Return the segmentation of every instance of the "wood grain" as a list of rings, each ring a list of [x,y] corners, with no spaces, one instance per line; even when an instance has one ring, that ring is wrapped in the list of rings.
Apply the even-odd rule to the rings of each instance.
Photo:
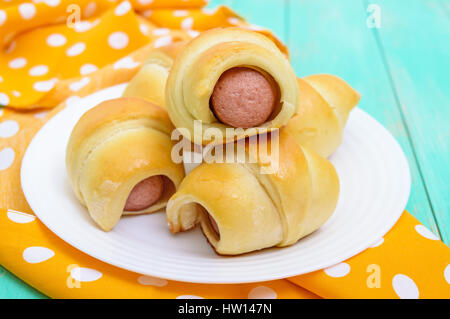
[[[375,31],[375,35],[380,42],[381,54],[385,56],[385,62],[396,97],[396,103],[403,116],[405,126],[409,133],[414,152],[415,158],[419,164],[419,173],[426,186],[426,194],[437,222],[439,232],[445,243],[450,244],[450,142],[450,23],[448,12],[444,11],[442,5],[445,1],[396,1],[376,0],[382,9],[383,27]],[[421,209],[416,207],[412,209]]]
[[[270,28],[273,20],[254,11],[262,11],[266,4],[275,2],[283,4],[284,8],[275,9],[271,7],[271,17],[273,10],[274,21],[284,14],[284,28],[283,35],[277,34],[286,41],[290,49],[292,63],[297,75],[302,76],[315,73],[331,73],[342,77],[358,90],[363,95],[359,107],[365,110],[379,121],[390,131],[400,144],[408,159],[412,178],[412,187],[407,209],[436,234],[440,235],[425,182],[422,175],[419,162],[416,156],[410,129],[406,124],[402,109],[398,107],[398,97],[392,82],[390,72],[376,35],[375,30],[368,27],[366,21],[370,14],[367,10],[369,2],[363,1],[306,0],[274,1],[264,1],[264,5],[259,0],[235,1],[230,0],[226,3],[243,16],[248,17],[250,22]],[[404,7],[394,14],[402,14]],[[442,238],[448,243],[450,238]],[[218,0],[211,4],[218,4]],[[382,22],[384,17],[382,9]]]

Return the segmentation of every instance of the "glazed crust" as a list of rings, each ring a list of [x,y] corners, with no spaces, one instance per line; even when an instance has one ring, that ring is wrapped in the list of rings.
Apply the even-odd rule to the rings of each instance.
[[[270,39],[258,33],[237,28],[226,28],[206,31],[186,45],[177,56],[168,77],[166,87],[166,107],[172,121],[177,128],[186,128],[182,132],[185,137],[198,144],[207,144],[213,141],[217,144],[255,134],[254,131],[246,132],[238,131],[227,139],[209,138],[198,135],[194,136],[194,120],[201,120],[202,130],[213,128],[220,131],[224,137],[227,126],[216,119],[210,108],[210,97],[219,78],[226,71],[235,67],[246,67],[253,68],[262,73],[270,75],[278,85],[278,92],[276,108],[269,120],[259,126],[262,130],[269,131],[276,129],[286,124],[296,111],[299,104],[299,90],[295,75],[287,59],[284,55]]]
[[[192,228],[199,222],[209,242],[220,255],[235,255],[275,246],[289,246],[319,228],[332,214],[336,206],[339,193],[339,181],[336,171],[330,162],[302,146],[285,130],[281,129],[279,133],[279,158],[261,156],[258,148],[252,147],[252,141],[247,142],[246,153],[247,161],[243,163],[222,163],[202,164],[189,173],[169,202],[166,209],[169,227],[174,233]],[[219,226],[220,238],[215,232],[208,218],[209,213]],[[267,167],[276,162],[279,163],[273,173],[264,172],[262,168]],[[259,141],[256,147],[263,147],[265,142]]]
[[[66,152],[66,165],[69,179],[76,194],[81,203],[87,207],[92,218],[105,231],[111,230],[123,214],[138,214],[154,212],[164,207],[184,176],[183,165],[174,163],[171,159],[171,151],[173,144],[170,138],[173,127],[165,110],[147,101],[136,98],[119,98],[104,102],[85,113],[76,125],[71,135]],[[154,175],[162,175],[164,179],[164,194],[155,204],[142,211],[132,212],[123,211],[128,197],[133,187],[143,180]]]
[[[296,139],[299,144],[303,145],[316,152],[320,155],[326,157],[330,156],[338,147],[342,143],[343,131],[350,112],[359,103],[360,95],[354,89],[343,80],[338,77],[327,74],[317,74],[298,79],[301,95],[300,104],[297,112],[288,122],[285,129]]]
[[[352,87],[339,77],[327,74],[317,74],[297,79],[300,94],[295,115],[287,121],[286,128],[299,143],[325,157],[330,156],[342,142],[343,131],[350,111],[359,103],[360,95]],[[169,73],[173,73],[172,85],[177,85],[175,73],[180,77],[184,74],[191,76],[202,71],[198,64],[191,61],[196,59],[196,54],[201,56],[201,60],[206,60],[210,56],[220,61],[222,57],[213,48],[224,50],[228,45],[228,49],[235,48],[236,52],[240,52],[244,49],[238,49],[242,42],[224,43],[214,38],[222,33],[227,33],[229,29],[219,29],[205,32],[208,37],[203,41],[192,43],[185,48],[187,42],[180,42],[164,47],[159,48],[150,53],[148,61],[130,83],[125,92],[125,96],[139,96],[155,102],[159,105],[166,105],[164,90]],[[178,85],[178,92],[166,92],[166,96],[173,95],[173,105],[170,112],[173,119],[184,119],[189,118],[193,121],[199,111],[189,109],[182,103],[177,103],[182,99],[189,98],[190,103],[197,103],[196,97],[188,93],[194,89],[204,93],[207,88],[214,88],[215,82],[209,78],[207,72],[196,76],[195,82],[191,77],[184,85]],[[201,118],[205,124],[205,119],[210,122],[206,123],[202,129],[217,126],[224,128],[223,124],[217,124],[214,115],[207,106],[208,110],[201,108],[206,115]],[[205,52],[201,50],[204,41],[208,41],[211,37],[217,44]],[[190,129],[179,132],[185,132],[193,139],[192,128],[181,120],[177,120],[177,124]],[[190,59],[179,57],[176,67],[178,71],[169,72],[177,55],[183,56],[188,55]],[[182,71],[182,61],[186,64],[193,64],[190,69]],[[200,138],[197,143],[205,142]],[[256,35],[257,39],[264,36]],[[195,73],[192,68],[198,68]],[[247,35],[248,31],[242,31]],[[185,85],[190,84],[189,89]],[[200,80],[205,77],[203,82]]]

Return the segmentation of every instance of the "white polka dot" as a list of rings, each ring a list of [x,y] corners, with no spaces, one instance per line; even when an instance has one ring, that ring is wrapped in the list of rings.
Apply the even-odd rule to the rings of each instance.
[[[113,49],[117,49],[117,50],[125,48],[128,45],[129,39],[127,34],[119,31],[120,32],[115,32],[111,34],[108,38],[108,42],[111,48],[112,47]]]
[[[148,276],[141,276],[138,278],[138,282],[143,285],[148,285],[160,287],[166,286],[168,282],[164,279]]]
[[[4,24],[6,20],[7,16],[5,11],[4,10],[0,10],[0,26]]]
[[[55,85],[57,80],[55,79],[49,79],[51,80],[39,81],[34,83],[33,86],[34,89],[39,92],[47,92],[51,90]]]
[[[89,30],[94,26],[91,22],[87,21],[80,21],[75,23],[74,24],[74,30],[77,32],[84,32]]]
[[[5,93],[0,93],[0,105],[5,106],[9,104],[10,99],[9,99],[8,95],[4,94]]]
[[[10,61],[8,65],[9,65],[10,68],[14,69],[18,69],[23,67],[27,64],[27,60],[25,58],[21,57],[17,58],[16,58]]]
[[[340,263],[338,264],[324,269],[324,271],[328,276],[336,278],[345,276],[349,273],[351,268],[349,264],[345,263]]]
[[[78,96],[74,95],[75,96],[72,96],[68,98],[67,98],[65,102],[66,106],[70,106],[75,105],[82,99]]]
[[[192,29],[193,23],[194,21],[192,17],[188,17],[190,18],[186,18],[182,21],[181,26],[184,29]]]
[[[34,264],[43,262],[51,258],[55,255],[54,251],[51,250],[45,247],[28,247],[30,248],[26,248],[23,252],[23,259],[29,263]]]
[[[174,10],[173,13],[174,16],[177,17],[183,17],[188,15],[190,13],[186,10]]]
[[[3,78],[0,74],[0,83],[3,82]]]
[[[139,26],[141,33],[145,34],[143,35],[148,35],[149,29],[149,28],[146,24],[142,23]]]
[[[412,279],[405,275],[401,274],[398,274],[394,276],[392,283],[394,290],[399,297],[399,298],[404,299],[418,299],[419,297],[419,291],[417,286]]]
[[[138,2],[142,5],[147,5],[153,2],[153,0],[138,0]]]
[[[241,21],[241,20],[235,17],[231,17],[227,19],[230,24],[234,25],[238,25]]]
[[[78,42],[67,49],[66,54],[68,56],[75,56],[79,55],[84,52],[84,51],[86,48],[86,44],[83,42]]]
[[[29,71],[29,75],[32,76],[41,76],[47,74],[49,69],[48,66],[44,65],[39,65],[32,67]]]
[[[80,74],[82,75],[86,75],[96,71],[98,70],[98,67],[95,65],[87,63],[82,66],[81,66],[80,70]]]
[[[48,36],[46,41],[49,46],[56,47],[63,46],[66,42],[67,41],[64,35],[57,33],[56,33]]]
[[[139,62],[135,62],[132,57],[126,57],[124,58],[123,58],[114,63],[113,68],[116,69],[122,69],[120,68],[127,69],[131,69],[135,68],[141,64]]]
[[[71,270],[71,277],[81,282],[90,282],[95,281],[101,278],[102,277],[102,273],[96,270],[89,268],[80,267],[76,267]]]
[[[36,9],[34,4],[30,3],[24,3],[20,5],[19,6],[19,12],[22,18],[26,20],[32,19],[35,15],[36,13]]]
[[[170,36],[163,36],[165,37],[158,38],[154,43],[154,48],[156,48],[167,45],[171,43],[172,43],[172,37]]]
[[[5,148],[2,150],[0,150],[0,171],[9,168],[13,162],[15,157],[15,153],[13,149],[11,148]]]
[[[262,27],[257,25],[251,24],[250,24],[249,28],[256,31],[259,31],[266,30]]]
[[[218,9],[218,7],[214,8],[204,8],[203,7],[202,12],[207,15],[212,15],[216,13]]]
[[[97,6],[95,2],[91,2],[87,4],[84,10],[84,14],[85,18],[89,18],[90,17],[95,13]]]
[[[276,299],[277,297],[277,293],[272,289],[265,286],[259,286],[257,287],[252,289],[248,295],[248,299]]]
[[[16,211],[12,210],[9,209],[7,212],[7,217],[12,221],[20,224],[29,223],[35,220],[35,216],[21,212]]]
[[[424,226],[420,224],[419,224],[415,226],[415,230],[422,236],[428,239],[433,240],[439,240],[439,238],[427,228]]]
[[[40,119],[44,118],[48,115],[49,111],[43,111],[39,112],[36,112],[34,115],[34,117]]]
[[[125,2],[121,2],[115,9],[115,11],[114,11],[117,16],[121,16],[124,15],[129,12],[131,8],[131,4],[127,1],[123,1]]]
[[[204,298],[199,296],[193,295],[181,295],[175,298],[178,299],[204,299]]]
[[[48,6],[55,7],[59,5],[60,4],[60,0],[44,0],[44,1]]]
[[[193,38],[197,37],[200,33],[199,31],[192,30],[188,30],[187,32],[189,36],[191,36]]]
[[[147,18],[148,18],[152,15],[153,11],[151,10],[147,10],[143,12],[142,11],[142,15]]]
[[[90,78],[86,77],[84,77],[78,81],[71,83],[69,86],[70,89],[75,92],[78,91],[84,87],[88,84],[90,83]]]
[[[370,248],[374,248],[379,246],[384,242],[384,238],[380,238],[380,239],[375,242],[375,243],[370,246]]]
[[[170,29],[166,28],[157,28],[152,30],[152,34],[156,36],[161,36],[166,35],[170,33]]]
[[[447,266],[444,271],[444,275],[445,279],[449,285],[450,283],[450,264],[448,265]]]
[[[0,122],[0,138],[8,138],[14,136],[19,130],[19,124],[15,121],[11,120],[7,120],[7,121]]]
[[[20,97],[21,95],[22,94],[18,91],[16,90],[13,90],[12,93],[15,97]]]
[[[44,3],[48,5],[48,6],[55,7],[59,5],[60,4],[60,0],[33,0],[32,2],[37,4],[40,3]]]

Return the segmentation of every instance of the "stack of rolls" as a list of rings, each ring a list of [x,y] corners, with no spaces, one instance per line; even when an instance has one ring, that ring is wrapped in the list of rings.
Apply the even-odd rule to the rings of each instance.
[[[70,137],[66,152],[66,165],[68,176],[78,200],[87,207],[91,217],[102,230],[109,231],[116,225],[122,215],[132,215],[156,212],[165,207],[168,200],[174,193],[185,175],[183,165],[175,163],[171,160],[171,150],[174,144],[170,137],[174,128],[165,110],[150,102],[137,98],[119,98],[104,102],[85,113],[75,126]]]
[[[141,148],[152,149],[152,155],[166,159],[158,168],[148,167],[145,174],[131,173],[117,200],[97,199],[92,205],[92,193],[108,192],[109,177],[98,177],[92,189],[89,174],[95,174],[95,169],[88,171],[86,155],[80,154],[96,143],[88,142],[82,152],[73,145],[91,137],[81,137],[76,126],[68,148],[68,160],[69,176],[80,201],[86,204],[92,216],[103,229],[110,230],[122,213],[129,213],[128,207],[139,209],[138,213],[154,211],[151,206],[140,209],[154,200],[162,208],[165,204],[168,224],[172,233],[186,231],[200,224],[208,241],[219,255],[236,255],[275,246],[289,246],[318,229],[333,214],[339,197],[339,179],[334,167],[326,158],[333,153],[342,142],[343,131],[349,114],[359,101],[359,94],[340,78],[325,74],[297,78],[287,58],[270,39],[258,33],[237,28],[226,28],[207,31],[188,43],[183,42],[156,49],[125,90],[124,97],[115,103],[128,103],[124,110],[134,103],[153,109],[159,105],[160,119],[164,124],[156,129],[154,122],[146,128],[166,135],[159,148],[144,140],[128,140],[137,149],[129,151],[139,153]],[[174,128],[193,145],[229,150],[243,145],[243,159],[230,161],[203,162],[185,176],[173,158],[168,159],[168,149],[176,143],[167,139],[169,127]],[[149,178],[157,174],[172,185],[171,191],[162,192],[161,180]],[[107,224],[97,216],[108,216],[114,209],[114,216]],[[146,138],[153,140],[158,133],[153,132]],[[86,177],[80,177],[76,173],[80,169]],[[97,142],[106,136],[98,134]],[[101,161],[110,161],[105,154]],[[277,168],[268,172],[267,166]],[[212,130],[215,134],[204,134]],[[72,156],[79,159],[71,161]]]
[[[194,130],[194,121],[201,121],[202,131],[212,128],[220,131],[225,138],[225,128],[260,128],[259,132],[266,132],[283,127],[297,111],[300,100],[300,94],[295,74],[286,57],[271,40],[258,33],[234,28],[209,30],[186,45],[175,60],[166,84],[166,107],[175,126],[185,128],[190,134],[186,137],[201,144],[230,142],[248,136],[248,131],[254,134],[255,130],[238,130],[228,139],[209,140]]]

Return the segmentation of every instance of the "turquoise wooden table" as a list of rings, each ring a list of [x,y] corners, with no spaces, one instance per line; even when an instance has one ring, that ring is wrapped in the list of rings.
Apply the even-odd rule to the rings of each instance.
[[[371,114],[389,130],[400,144],[408,159],[412,178],[412,187],[407,209],[446,243],[450,243],[450,1],[445,0],[224,0],[212,0],[209,6],[214,7],[220,4],[228,5],[251,22],[272,29],[279,38],[289,46],[292,63],[298,76],[316,73],[332,73],[345,79],[363,95],[359,107]],[[42,294],[30,287],[0,267],[0,298],[46,298]]]

